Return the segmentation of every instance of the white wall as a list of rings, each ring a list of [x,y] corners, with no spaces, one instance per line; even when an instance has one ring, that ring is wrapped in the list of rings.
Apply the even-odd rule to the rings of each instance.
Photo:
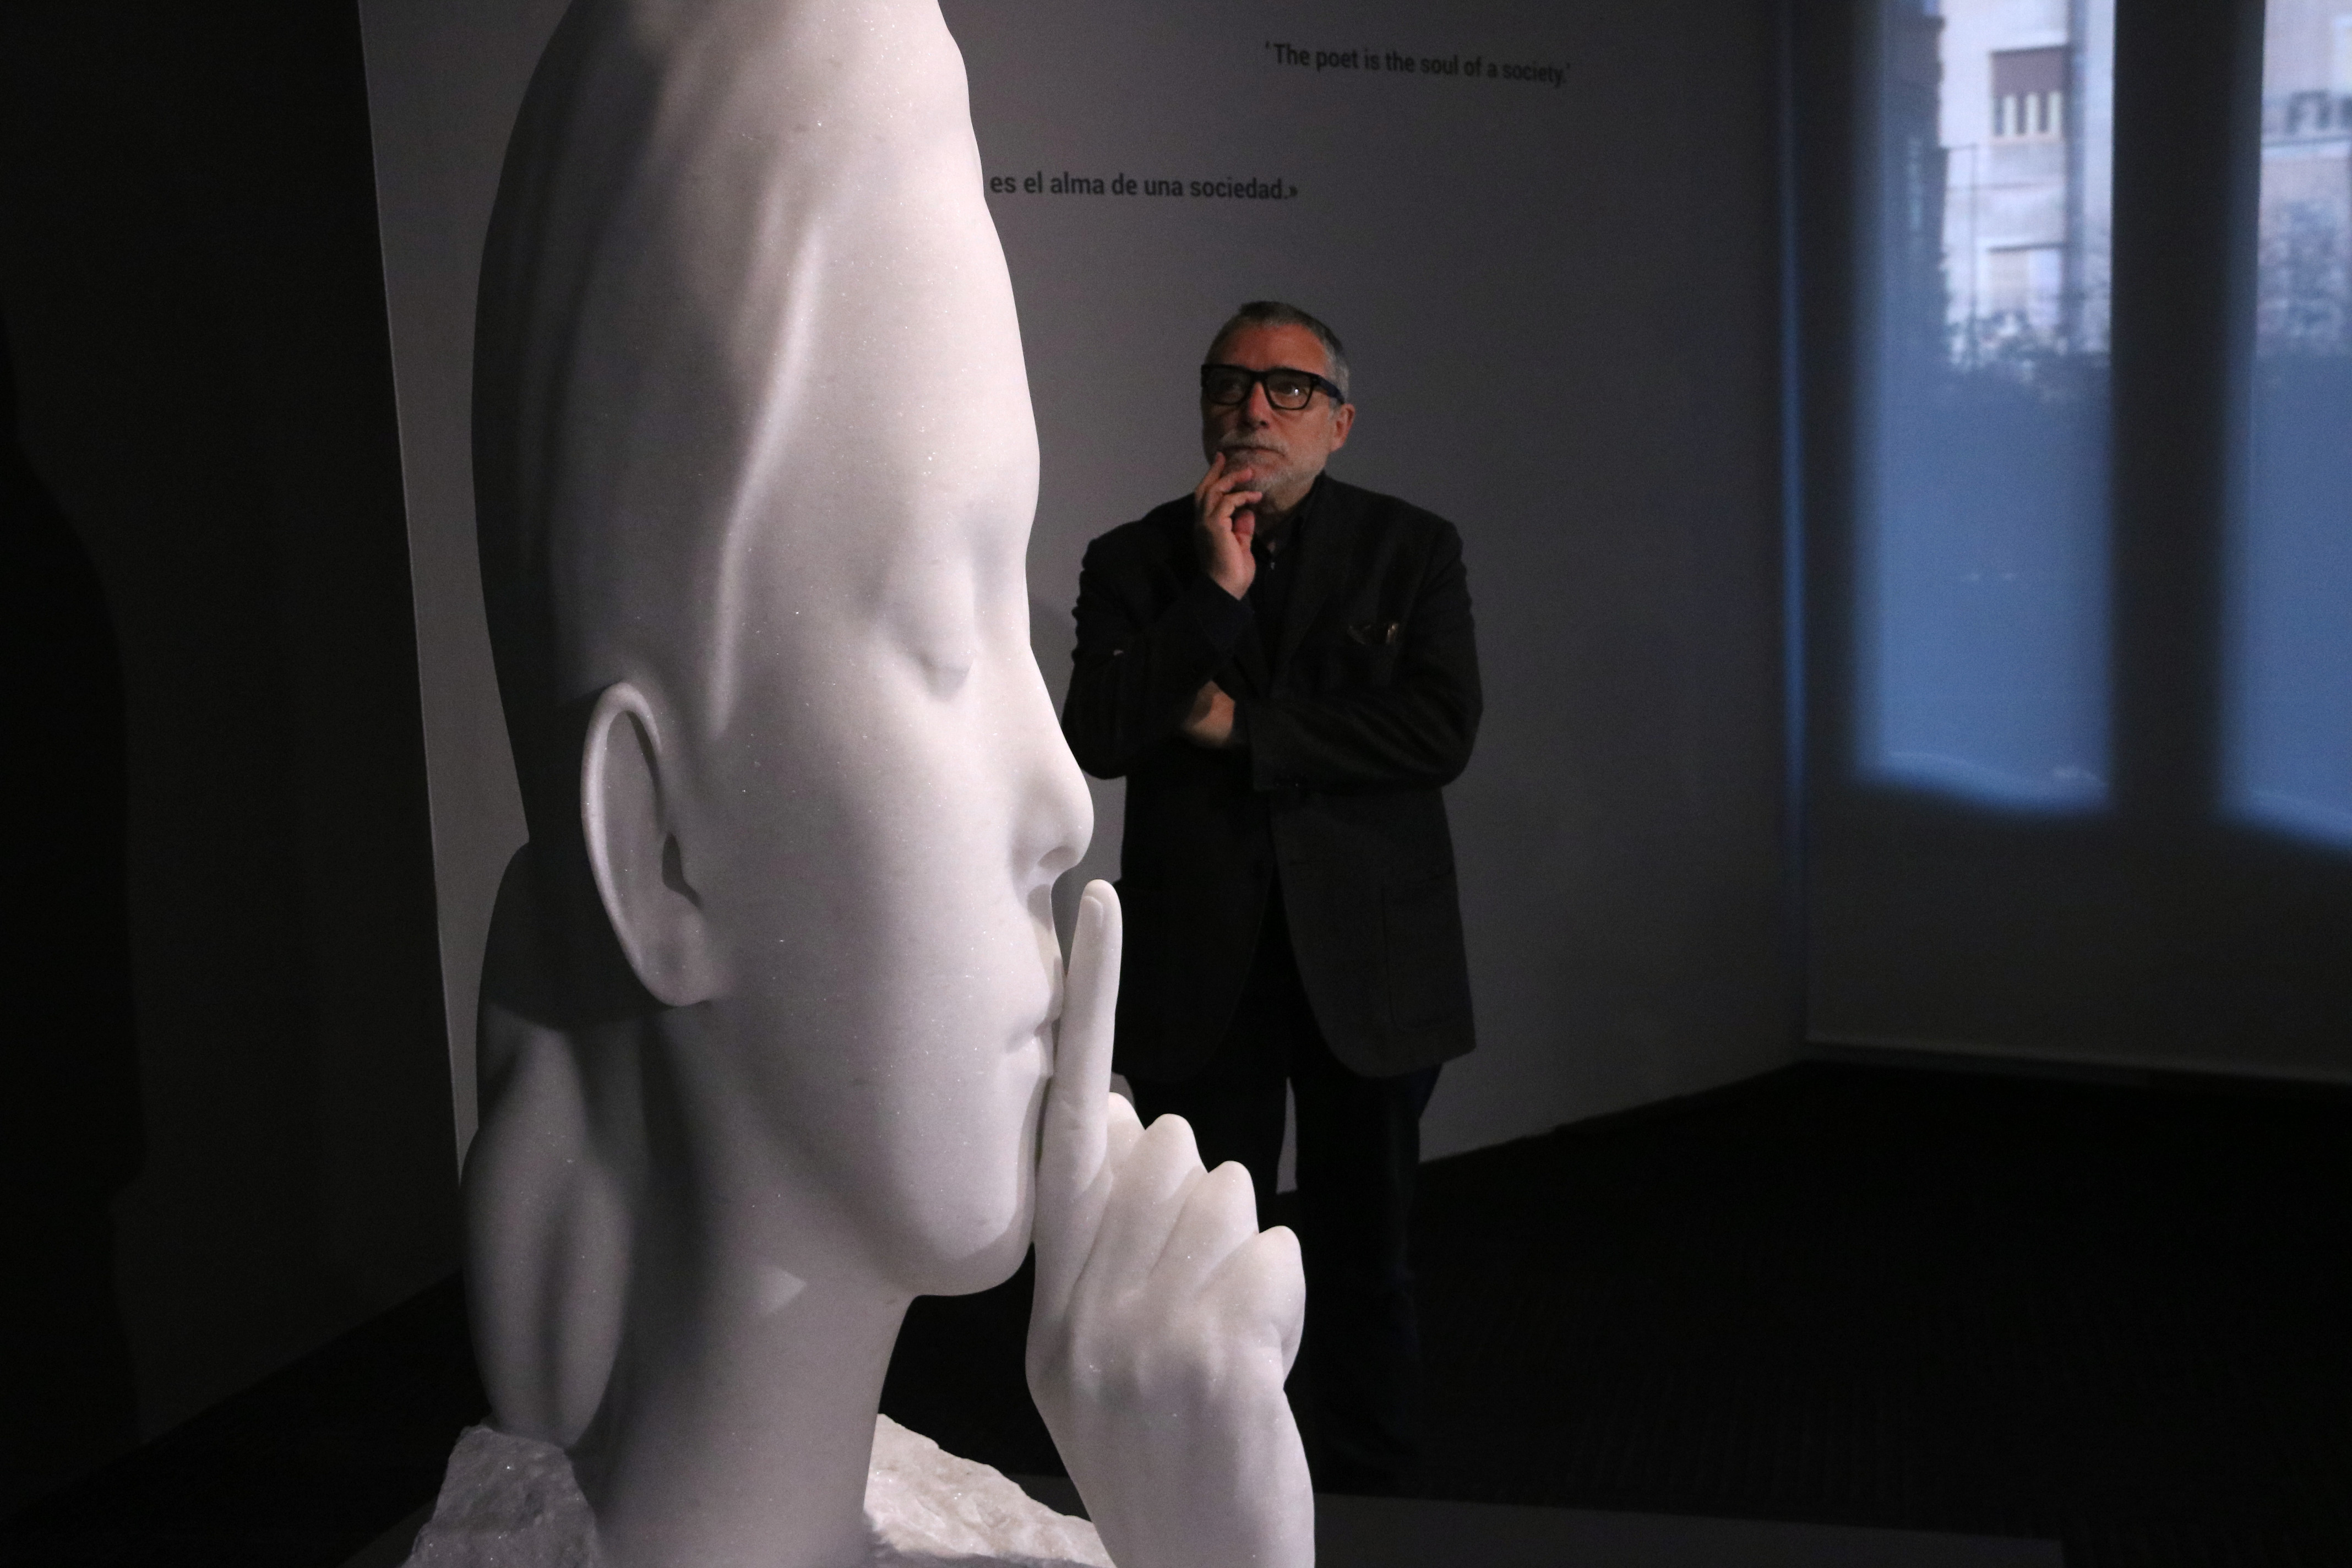
[[[1482,1048],[1448,1070],[1428,1118],[1428,1151],[1442,1154],[1734,1079],[1788,1060],[1795,1034],[1784,952],[1769,13],[1723,0],[1614,0],[1569,7],[1482,0],[1436,12],[1391,0],[1355,5],[1052,0],[1022,7],[949,0],[990,174],[1277,179],[1298,194],[1282,202],[1105,195],[992,195],[1016,288],[1044,449],[1044,489],[1030,562],[1034,641],[1051,686],[1065,684],[1077,561],[1087,539],[1191,487],[1199,468],[1192,374],[1212,329],[1242,299],[1284,296],[1328,318],[1350,343],[1361,418],[1336,472],[1440,510],[1462,526],[1479,622],[1488,712],[1475,761],[1452,791]],[[466,399],[474,266],[514,104],[559,6],[547,0],[362,0],[416,584],[452,1049],[461,1129],[471,1131],[472,996],[494,884],[521,830],[490,673],[472,552]],[[1282,64],[1274,46],[1565,67],[1564,84]],[[1097,847],[1082,877],[1116,857],[1118,791],[1104,787]]]

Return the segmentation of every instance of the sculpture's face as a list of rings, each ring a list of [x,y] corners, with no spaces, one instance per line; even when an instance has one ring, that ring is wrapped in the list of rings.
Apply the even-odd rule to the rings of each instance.
[[[850,1247],[898,1286],[924,1293],[984,1289],[1017,1268],[1029,1238],[1033,1154],[1060,984],[1050,885],[1084,850],[1093,813],[1030,648],[1024,554],[1037,489],[1037,446],[1013,300],[962,108],[960,76],[939,93],[940,134],[844,174],[795,244],[776,331],[730,331],[731,377],[761,413],[750,425],[751,521],[727,533],[709,616],[730,628],[696,740],[696,814],[718,851],[680,869],[705,900],[721,978],[703,1026],[736,1058],[747,1153],[789,1192],[790,1229],[835,1228],[814,1258]],[[845,140],[841,158],[865,158],[864,143]]]
[[[725,1227],[777,1255],[748,1260],[803,1279],[860,1258],[892,1286],[927,1293],[986,1286],[1016,1268],[1028,1239],[1034,1142],[1059,977],[1048,896],[1091,832],[1091,809],[1029,647],[1024,557],[1039,459],[1012,286],[986,201],[960,56],[934,5],[719,3],[584,6],[567,26],[572,119],[527,107],[520,136],[544,139],[536,180],[502,195],[512,226],[488,254],[481,405],[512,428],[488,447],[491,500],[545,532],[546,563],[500,532],[502,555],[547,572],[552,644],[508,650],[576,700],[626,681],[660,712],[661,807],[677,837],[668,884],[694,905],[695,1001],[665,1016],[667,1080],[648,1079],[647,1116],[689,1166],[675,1177]],[[511,639],[540,635],[527,616],[505,624]],[[659,93],[640,75],[659,59]]]
[[[1029,1238],[1032,1164],[1060,976],[1049,901],[1053,879],[1076,861],[1091,830],[1091,807],[1030,651],[1024,572],[1029,499],[996,456],[969,451],[993,482],[969,484],[887,464],[866,471],[872,489],[856,531],[799,539],[760,558],[735,721],[713,737],[703,809],[721,826],[719,863],[681,868],[702,895],[719,949],[720,994],[707,1006],[753,1103],[740,1124],[778,1161],[798,1207],[896,1283],[922,1293],[985,1289],[1016,1268]],[[929,426],[927,447],[941,453],[985,443],[996,414],[979,407]],[[942,460],[938,475],[961,476],[963,464]]]

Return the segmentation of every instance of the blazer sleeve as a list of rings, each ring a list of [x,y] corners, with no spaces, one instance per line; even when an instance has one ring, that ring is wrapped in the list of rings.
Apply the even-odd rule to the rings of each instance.
[[[1129,530],[1119,530],[1090,543],[1081,566],[1073,673],[1062,716],[1064,735],[1083,769],[1102,779],[1122,777],[1143,752],[1178,734],[1199,690],[1227,660],[1254,616],[1246,602],[1234,599],[1204,575],[1197,575],[1155,614],[1152,579]]]
[[[1401,629],[1402,644],[1394,679],[1385,687],[1305,695],[1285,695],[1243,700],[1236,712],[1250,752],[1254,786],[1261,790],[1297,788],[1340,791],[1440,786],[1454,780],[1468,763],[1482,710],[1472,612],[1459,534],[1445,524],[1433,546],[1420,592]]]

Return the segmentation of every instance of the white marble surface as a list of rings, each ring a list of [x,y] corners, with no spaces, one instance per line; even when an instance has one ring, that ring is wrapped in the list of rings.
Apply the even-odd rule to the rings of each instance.
[[[1066,977],[1050,915],[1052,886],[1087,846],[1092,810],[1031,650],[1024,557],[1038,489],[1038,448],[1013,291],[984,195],[961,57],[934,0],[575,0],[537,69],[509,150],[484,256],[477,338],[474,458],[485,601],[533,839],[501,885],[482,973],[479,1130],[466,1164],[467,1280],[477,1355],[499,1428],[564,1450],[609,1568],[846,1568],[865,1553],[868,1443],[893,1342],[913,1296],[978,1291],[1006,1279],[1035,1243],[1039,1281],[1027,1370],[1041,1411],[1120,1568],[1297,1567],[1313,1557],[1307,1468],[1281,1386],[1297,1347],[1305,1287],[1289,1233],[1259,1231],[1245,1173],[1204,1172],[1181,1120],[1145,1131],[1108,1090],[1120,912],[1107,883],[1087,889]],[[529,1465],[510,1506],[561,1511]]]
[[[1110,1568],[1110,1561],[1091,1524],[1045,1508],[993,1468],[945,1453],[933,1442],[877,1415],[865,1502],[872,1568]],[[453,1453],[436,1507],[406,1561],[407,1568],[602,1568],[591,1514],[562,1448],[478,1426],[466,1431]]]

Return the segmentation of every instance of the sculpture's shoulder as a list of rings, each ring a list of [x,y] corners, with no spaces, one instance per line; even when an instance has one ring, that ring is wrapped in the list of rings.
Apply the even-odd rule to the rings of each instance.
[[[1051,1510],[990,1467],[948,1454],[930,1440],[877,1415],[866,1500],[874,1568],[1112,1568],[1093,1525]],[[562,1447],[478,1426],[464,1432],[452,1454],[433,1516],[417,1537],[405,1568],[598,1568],[594,1521]]]

